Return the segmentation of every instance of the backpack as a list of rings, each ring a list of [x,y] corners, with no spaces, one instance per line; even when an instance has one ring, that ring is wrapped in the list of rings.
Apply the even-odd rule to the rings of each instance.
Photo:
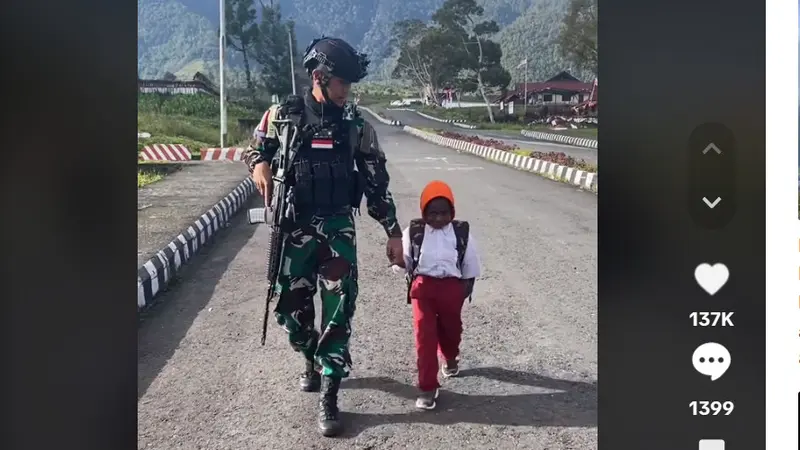
[[[411,258],[411,267],[407,268],[406,278],[407,284],[407,303],[411,304],[411,287],[416,276],[416,271],[421,253],[421,248],[424,237],[425,227],[425,222],[421,219],[414,219],[410,222],[409,231]],[[456,238],[457,266],[461,271],[470,233],[469,222],[465,221],[454,220],[451,222]],[[472,289],[470,286],[468,296],[471,303],[472,295]]]

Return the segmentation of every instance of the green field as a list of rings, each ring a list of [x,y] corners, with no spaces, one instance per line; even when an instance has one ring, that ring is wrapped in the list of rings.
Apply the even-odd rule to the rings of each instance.
[[[137,152],[146,145],[155,144],[181,144],[189,148],[195,159],[199,156],[200,148],[219,147],[220,141],[220,115],[218,98],[207,95],[181,95],[139,94],[138,103],[138,131],[150,133],[152,137],[145,139],[139,139]],[[260,119],[264,112],[254,108],[248,108],[232,103],[227,104],[227,139],[224,146],[229,147],[242,145],[250,137],[252,130],[239,128],[238,119]]]

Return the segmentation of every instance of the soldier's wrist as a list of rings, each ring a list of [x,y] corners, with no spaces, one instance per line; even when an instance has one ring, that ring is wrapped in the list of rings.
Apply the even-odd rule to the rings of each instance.
[[[402,230],[398,222],[394,220],[393,224],[390,225],[386,227],[386,232],[388,237],[391,238],[397,238],[402,237]]]
[[[250,162],[249,167],[251,174],[259,164],[265,163],[267,162],[263,156],[259,152]]]

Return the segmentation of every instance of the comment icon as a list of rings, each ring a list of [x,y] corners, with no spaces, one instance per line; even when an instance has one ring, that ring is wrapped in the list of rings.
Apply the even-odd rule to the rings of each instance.
[[[728,350],[723,345],[716,343],[710,342],[701,345],[695,350],[692,356],[692,362],[695,369],[702,374],[710,377],[713,382],[724,375],[730,366],[731,362],[731,356]]]

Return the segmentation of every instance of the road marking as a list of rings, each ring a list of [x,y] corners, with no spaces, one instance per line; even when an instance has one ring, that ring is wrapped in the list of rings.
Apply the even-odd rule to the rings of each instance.
[[[460,166],[462,167],[454,166],[447,167],[435,166],[422,166],[420,167],[416,167],[415,170],[434,170],[457,171],[483,170],[483,167],[467,166]]]

